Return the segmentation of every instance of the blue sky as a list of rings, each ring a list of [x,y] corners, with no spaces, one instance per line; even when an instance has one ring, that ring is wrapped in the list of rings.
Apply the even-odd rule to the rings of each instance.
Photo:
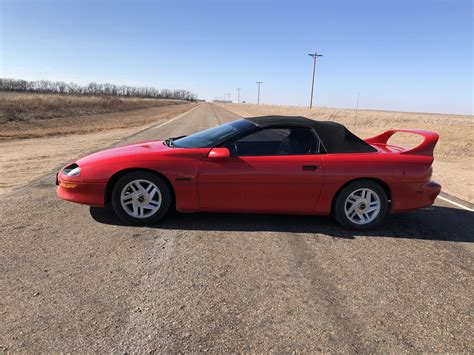
[[[257,94],[256,80],[262,80],[262,103],[297,105],[308,105],[310,92],[312,60],[307,54],[315,50],[325,55],[318,61],[315,94],[316,105],[334,107],[355,107],[359,91],[361,108],[473,114],[473,6],[470,0],[392,0],[272,1],[86,1],[73,0],[48,1],[1,0],[0,77],[73,81],[83,84],[91,81],[171,88],[186,88],[209,100],[230,92],[234,101],[237,97],[236,88],[241,87],[241,99],[255,103]]]

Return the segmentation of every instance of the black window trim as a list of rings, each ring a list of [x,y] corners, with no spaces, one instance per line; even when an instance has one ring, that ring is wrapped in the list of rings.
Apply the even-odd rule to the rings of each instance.
[[[327,152],[322,141],[316,131],[312,128],[296,125],[283,125],[267,126],[263,127],[256,125],[254,129],[250,129],[243,132],[239,132],[232,136],[227,138],[223,141],[217,143],[212,147],[224,147],[231,142],[262,130],[269,129],[283,129],[300,128],[309,129],[314,136],[317,140],[318,144],[317,149],[314,153],[302,154],[306,156],[309,155],[316,155],[327,154]],[[276,156],[296,156],[294,155],[244,155],[247,156],[263,157]]]

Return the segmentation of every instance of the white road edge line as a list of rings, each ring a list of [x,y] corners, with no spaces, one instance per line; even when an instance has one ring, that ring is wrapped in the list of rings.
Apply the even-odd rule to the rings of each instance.
[[[155,126],[151,126],[150,128],[158,128],[163,126],[179,118],[180,118],[185,115],[188,114],[198,108],[201,105],[197,105],[197,106],[188,111],[185,112],[163,123]]]
[[[472,212],[474,212],[474,210],[458,203],[449,199],[446,198],[438,195],[437,198],[441,199],[442,200],[452,204],[465,210]]]

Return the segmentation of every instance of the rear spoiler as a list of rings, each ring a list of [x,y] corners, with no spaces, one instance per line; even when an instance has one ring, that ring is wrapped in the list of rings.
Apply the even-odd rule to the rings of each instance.
[[[416,134],[425,138],[419,145],[412,148],[407,149],[400,152],[402,154],[407,154],[420,155],[433,156],[433,152],[439,138],[439,136],[437,133],[425,130],[399,129],[401,130],[390,130],[383,133],[377,136],[371,138],[365,139],[365,142],[372,144],[387,144],[387,142],[392,135],[398,132],[403,132]]]

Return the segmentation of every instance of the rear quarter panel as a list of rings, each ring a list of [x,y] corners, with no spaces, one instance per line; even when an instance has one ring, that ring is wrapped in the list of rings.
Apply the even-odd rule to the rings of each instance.
[[[389,190],[392,202],[391,208],[391,212],[397,212],[402,210],[411,209],[410,204],[416,195],[415,191],[419,185],[430,180],[430,168],[433,158],[431,157],[415,155],[416,156],[380,151],[371,153],[329,154],[323,156],[324,174],[324,185],[318,205],[318,214],[329,214],[331,211],[333,199],[341,188],[348,183],[354,180],[361,179],[373,179],[380,180],[385,183]]]

